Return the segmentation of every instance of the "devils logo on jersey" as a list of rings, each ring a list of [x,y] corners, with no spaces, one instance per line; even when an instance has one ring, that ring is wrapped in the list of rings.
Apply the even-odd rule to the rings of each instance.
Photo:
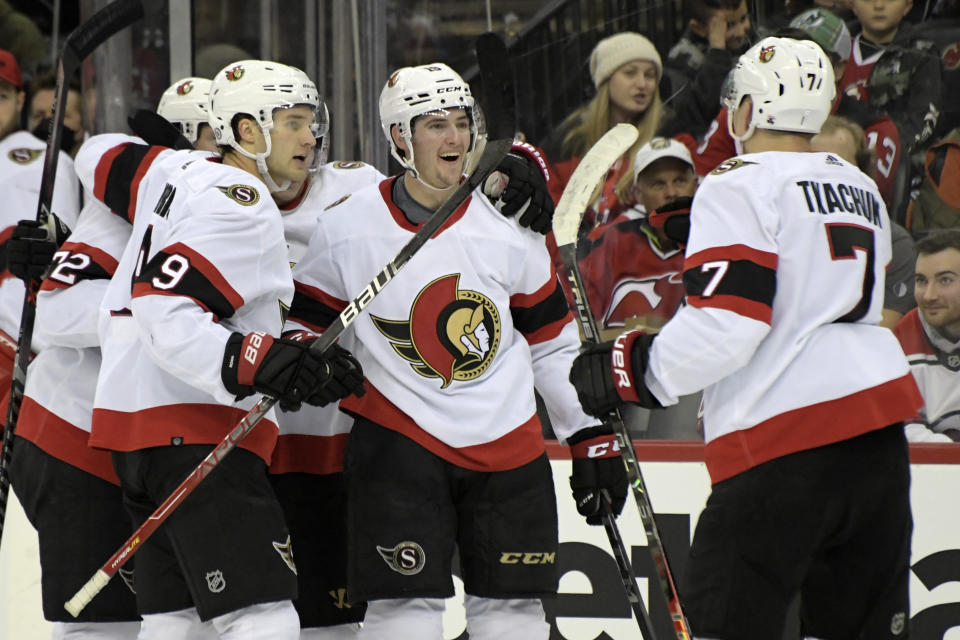
[[[44,150],[40,149],[18,148],[10,151],[8,157],[10,160],[18,164],[26,164],[32,162],[43,154]]]
[[[374,325],[391,343],[394,350],[419,374],[428,378],[440,378],[444,389],[454,381],[472,380],[483,374],[491,364],[497,352],[501,337],[501,322],[496,306],[487,296],[475,291],[458,289],[460,274],[452,274],[435,279],[421,290],[412,306],[408,320],[393,320],[370,315]]]

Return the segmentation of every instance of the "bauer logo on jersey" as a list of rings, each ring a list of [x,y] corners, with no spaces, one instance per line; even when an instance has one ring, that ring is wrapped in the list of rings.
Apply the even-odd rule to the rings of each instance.
[[[12,161],[18,164],[27,164],[35,160],[45,153],[43,149],[18,148],[11,150],[8,154],[8,158]]]
[[[247,206],[251,206],[259,202],[260,197],[258,192],[254,187],[247,185],[242,185],[238,184],[227,187],[221,186],[216,187],[227,196],[242,205]]]
[[[420,545],[411,541],[404,541],[391,548],[377,545],[377,551],[391,569],[403,575],[415,575],[422,571],[425,565],[425,553]]]
[[[739,158],[731,158],[721,163],[714,169],[710,173],[710,175],[718,175],[726,173],[747,165],[752,165],[757,164],[754,162],[744,161]]]
[[[374,325],[390,342],[396,352],[419,374],[428,378],[440,378],[444,389],[454,381],[467,381],[477,378],[488,369],[498,350],[501,337],[501,322],[496,306],[488,297],[478,292],[458,289],[460,274],[451,274],[434,280],[421,290],[413,304],[408,320],[393,320],[370,315]]]

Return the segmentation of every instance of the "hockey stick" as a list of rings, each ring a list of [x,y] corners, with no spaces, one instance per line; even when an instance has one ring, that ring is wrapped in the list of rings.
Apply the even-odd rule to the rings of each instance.
[[[558,249],[564,265],[576,306],[577,321],[586,342],[599,342],[599,332],[585,293],[576,256],[579,228],[584,211],[593,200],[601,182],[616,159],[622,155],[637,138],[638,133],[631,124],[619,124],[606,133],[586,154],[571,176],[554,213],[553,228]],[[647,543],[672,622],[677,640],[688,640],[692,637],[680,603],[650,502],[643,477],[637,461],[633,441],[617,409],[605,421],[612,426],[618,440],[629,483],[645,530]],[[629,563],[625,568],[615,550],[621,573],[625,578],[624,583],[628,596],[637,588]],[[617,545],[611,536],[611,545]]]
[[[132,132],[152,146],[161,146],[179,150],[194,149],[193,145],[182,133],[179,127],[154,111],[140,109],[128,118],[128,124]]]
[[[656,640],[652,622],[643,601],[637,582],[637,578],[633,571],[630,557],[625,546],[615,519],[609,494],[604,489],[601,499],[602,506],[601,520],[608,538],[620,575],[628,601],[633,611],[642,636],[644,640]]]
[[[117,0],[99,11],[69,34],[64,41],[57,67],[53,110],[46,145],[36,220],[42,226],[46,224],[50,215],[59,156],[69,81],[86,57],[102,43],[125,27],[143,17],[144,11],[141,0]],[[13,439],[23,395],[27,368],[31,352],[32,336],[36,312],[34,295],[40,281],[32,280],[25,284],[24,300],[20,320],[17,351],[13,371],[7,415],[0,454],[0,541],[2,536],[9,490],[9,466],[12,454]]]
[[[320,352],[326,351],[343,331],[354,322],[360,313],[496,168],[511,147],[514,139],[516,123],[514,89],[505,46],[500,38],[493,34],[483,34],[477,39],[476,47],[485,97],[484,111],[487,115],[488,140],[476,166],[449,198],[413,236],[390,263],[351,301],[339,316],[309,348]],[[275,398],[264,396],[117,551],[64,606],[75,618],[142,544],[216,466],[255,426],[277,402]]]

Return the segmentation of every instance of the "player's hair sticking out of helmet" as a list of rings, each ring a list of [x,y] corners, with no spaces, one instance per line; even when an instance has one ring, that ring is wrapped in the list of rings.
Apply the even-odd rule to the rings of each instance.
[[[728,76],[721,93],[723,103],[729,109],[728,128],[732,137],[742,141],[749,139],[758,128],[762,129],[816,135],[830,112],[836,89],[833,69],[829,58],[817,44],[811,41],[799,41],[787,38],[767,37],[744,53]],[[746,132],[739,136],[734,133],[734,112],[748,95],[752,101],[751,117]]]
[[[471,139],[467,154],[467,165],[476,145],[478,134],[477,129],[479,117],[476,112],[476,105],[468,84],[448,65],[441,63],[433,63],[412,67],[405,67],[393,72],[382,90],[379,100],[379,110],[382,129],[389,142],[392,156],[407,170],[420,180],[419,173],[416,168],[412,142],[414,122],[419,117],[433,113],[445,113],[453,109],[464,108],[470,120]],[[391,134],[393,126],[397,127],[401,138],[406,142],[407,152],[402,152],[396,145]],[[421,184],[436,189],[422,180]]]
[[[208,106],[211,81],[205,78],[193,77],[186,77],[175,82],[162,93],[157,109],[157,113],[168,121],[179,126],[182,134],[191,144],[196,143],[200,125],[209,123],[209,117]]]
[[[304,105],[314,110],[315,122],[310,126],[317,141],[311,171],[318,167],[322,159],[328,127],[327,109],[320,99],[316,86],[303,71],[294,67],[270,61],[244,60],[228,64],[214,77],[210,88],[209,121],[218,145],[230,147],[238,153],[256,161],[260,176],[271,191],[279,191],[289,187],[289,182],[279,185],[271,178],[265,162],[272,149],[270,133],[275,110]],[[236,137],[235,124],[239,116],[246,116],[257,122],[264,134],[266,149],[261,153],[251,153],[242,147]]]

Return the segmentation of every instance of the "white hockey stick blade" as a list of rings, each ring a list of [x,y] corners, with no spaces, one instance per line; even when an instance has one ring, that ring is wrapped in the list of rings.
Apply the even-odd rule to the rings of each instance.
[[[625,153],[636,140],[639,134],[635,126],[628,123],[620,123],[609,130],[595,143],[583,157],[571,176],[556,207],[553,219],[553,230],[558,248],[567,245],[577,245],[578,233],[583,214],[593,201],[607,173],[616,160]]]

